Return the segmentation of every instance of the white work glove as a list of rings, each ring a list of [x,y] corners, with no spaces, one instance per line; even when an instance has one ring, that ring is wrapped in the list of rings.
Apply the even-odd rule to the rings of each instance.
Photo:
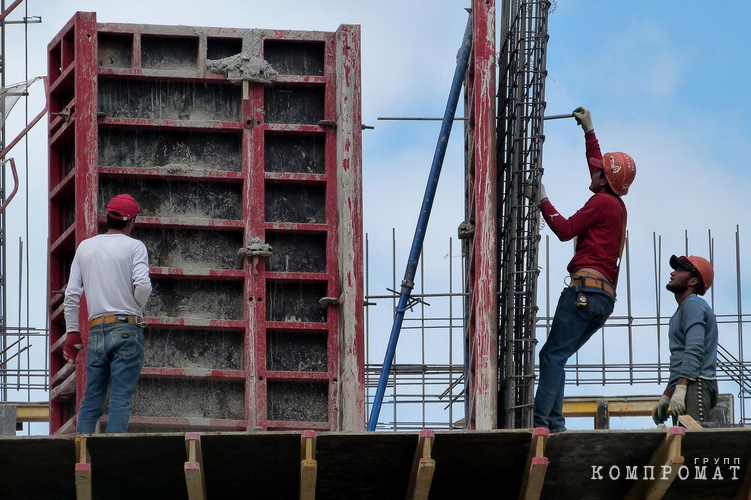
[[[684,415],[686,412],[686,404],[685,399],[687,388],[687,386],[683,385],[676,385],[672,396],[670,400],[670,404],[672,412],[672,415],[676,416]]]
[[[533,182],[530,178],[524,182],[523,196],[534,203],[540,205],[541,201],[547,198],[546,191],[544,185],[540,182],[540,187],[536,195],[534,200],[533,197]]]
[[[590,111],[583,107],[578,107],[573,111],[573,115],[576,120],[577,124],[581,125],[584,132],[586,133],[593,130],[593,125]]]
[[[670,404],[670,398],[664,394],[660,399],[656,406],[652,409],[652,417],[655,424],[658,425],[665,422],[668,416],[668,412],[667,411]]]

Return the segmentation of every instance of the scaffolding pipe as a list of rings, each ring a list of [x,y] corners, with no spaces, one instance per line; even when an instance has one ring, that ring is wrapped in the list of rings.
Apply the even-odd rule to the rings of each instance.
[[[414,285],[414,280],[435,195],[460,94],[466,71],[472,40],[472,19],[470,14],[468,19],[444,115],[440,133],[434,155],[426,189],[401,288],[399,301],[395,311],[394,320],[378,385],[367,427],[368,431],[375,431],[391,367],[394,357],[405,312],[409,305],[411,292]]]

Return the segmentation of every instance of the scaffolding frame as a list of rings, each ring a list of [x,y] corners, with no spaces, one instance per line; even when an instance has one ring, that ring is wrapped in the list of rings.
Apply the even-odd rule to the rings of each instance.
[[[471,427],[463,417],[462,406],[466,401],[463,351],[455,345],[466,325],[461,308],[462,301],[470,295],[466,289],[455,290],[456,283],[465,283],[464,266],[454,262],[459,256],[455,240],[449,238],[445,246],[426,250],[421,257],[421,267],[415,281],[415,296],[427,302],[416,307],[414,313],[406,317],[401,347],[392,369],[377,430],[404,431],[424,428],[451,429]],[[566,366],[567,387],[581,387],[580,391],[569,391],[573,397],[587,393],[586,387],[643,386],[668,383],[669,359],[665,356],[667,328],[675,308],[672,302],[666,307],[659,298],[664,294],[663,265],[670,255],[663,252],[662,236],[652,232],[653,269],[633,268],[628,254],[624,254],[623,272],[626,280],[654,281],[648,287],[655,292],[653,308],[646,309],[633,301],[635,293],[629,284],[619,300],[626,311],[612,315],[602,329],[594,335],[585,352],[577,353]],[[751,321],[751,313],[743,313],[743,291],[739,286],[733,300],[737,308],[733,311],[731,302],[716,303],[714,293],[706,295],[707,300],[716,311],[720,335],[720,347],[718,353],[718,383],[731,383],[737,398],[735,421],[742,424],[751,424],[751,362],[743,351],[743,331]],[[388,307],[398,296],[390,292],[397,280],[395,273],[387,283],[378,268],[374,269],[370,255],[373,251],[370,239],[366,233],[365,261],[366,337],[366,404],[370,404],[381,369],[381,351],[373,346],[383,341],[384,332],[375,325],[388,323],[393,310]],[[540,253],[541,269],[537,299],[543,310],[536,319],[535,336],[543,342],[549,332],[558,289],[550,263],[550,236],[545,235]],[[740,229],[735,228],[736,252],[732,257],[739,284],[744,275],[739,256],[741,236]],[[399,244],[394,230],[390,242],[376,242],[381,249],[391,248],[391,266],[396,266]],[[686,231],[684,241],[672,241],[669,246],[702,253],[703,244],[690,242]],[[714,263],[715,247],[713,232],[708,231],[708,243],[714,265],[726,268],[733,265],[728,259]],[[439,286],[427,287],[426,277],[435,282],[437,277],[426,275],[425,268],[441,274]],[[430,349],[448,354],[450,363],[437,362]],[[421,357],[416,361],[410,352],[418,349]],[[608,389],[607,397],[622,397]],[[650,248],[638,248],[646,256]],[[418,339],[418,344],[410,343],[410,336]],[[443,271],[438,270],[437,262],[443,262]],[[533,364],[530,374],[534,376],[537,370]]]

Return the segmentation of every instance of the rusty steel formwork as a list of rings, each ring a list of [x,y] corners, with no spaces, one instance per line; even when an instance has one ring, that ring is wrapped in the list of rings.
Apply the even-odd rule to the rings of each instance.
[[[473,25],[473,47],[465,83],[465,111],[467,118],[465,128],[465,218],[459,229],[459,238],[463,240],[463,250],[465,266],[465,289],[468,293],[465,299],[465,393],[469,395],[465,407],[465,420],[469,428],[485,430],[495,428],[497,417],[496,401],[497,385],[497,310],[498,306],[497,285],[497,227],[495,217],[497,203],[496,180],[496,117],[494,96],[496,85],[495,1],[474,0],[472,5]]]
[[[71,366],[61,358],[64,339],[63,292],[77,244],[103,230],[105,205],[113,194],[131,193],[143,207],[133,235],[144,242],[149,252],[153,293],[145,309],[145,362],[134,398],[131,426],[134,430],[274,430],[279,429],[362,430],[364,422],[360,64],[360,26],[343,25],[334,33],[96,23],[96,14],[78,12],[49,44],[49,180],[50,431],[54,433],[72,432],[85,388],[84,354]],[[83,326],[82,336],[85,346],[89,327]]]

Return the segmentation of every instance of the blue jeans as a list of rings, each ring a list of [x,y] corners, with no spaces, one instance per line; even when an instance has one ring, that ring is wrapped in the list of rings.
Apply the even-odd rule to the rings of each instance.
[[[614,308],[614,301],[610,296],[601,292],[577,291],[576,287],[568,287],[563,290],[558,303],[548,339],[540,352],[539,359],[540,373],[535,401],[534,426],[548,428],[553,432],[565,430],[565,420],[563,414],[563,404],[565,381],[565,365],[569,358],[574,354],[590,339],[592,335],[604,325]],[[587,301],[585,306],[576,306],[579,293],[584,293]]]
[[[143,362],[144,353],[142,328],[134,324],[118,321],[108,324],[102,324],[92,327],[90,331],[86,357],[86,374],[87,380],[86,391],[79,411],[77,423],[77,433],[94,433],[96,424],[102,415],[108,386],[111,378],[109,414],[106,433],[123,433],[127,431],[131,407],[131,400]]]

